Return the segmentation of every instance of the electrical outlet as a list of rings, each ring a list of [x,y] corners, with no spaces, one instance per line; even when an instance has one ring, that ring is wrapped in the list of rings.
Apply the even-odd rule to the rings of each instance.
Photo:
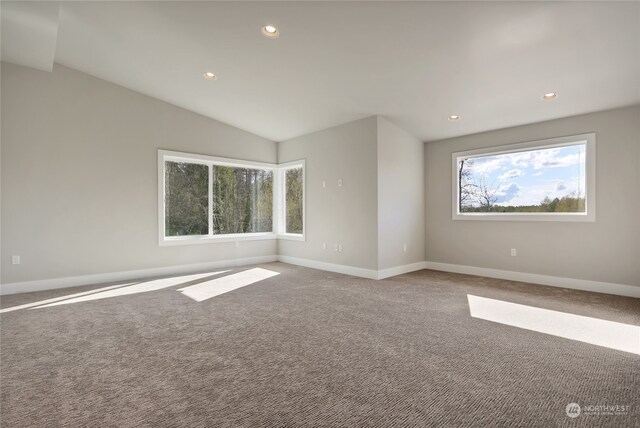
[[[325,250],[326,250],[326,243],[323,242],[322,245],[322,249]]]
[[[337,252],[338,252],[338,244],[334,244],[334,251]]]
[[[20,265],[21,262],[20,257],[19,255],[13,255],[12,258],[12,264],[15,265]]]
[[[512,247],[510,253],[513,257],[517,256],[517,249],[513,248]]]
[[[404,243],[403,250],[405,252],[407,252],[407,245],[408,244]]]
[[[343,247],[342,244],[339,244],[338,247],[338,251],[341,252],[343,251]]]
[[[340,179],[338,179],[338,187],[342,187],[343,185],[343,181],[340,177]]]
[[[322,187],[325,188],[326,188],[326,181],[322,181]]]

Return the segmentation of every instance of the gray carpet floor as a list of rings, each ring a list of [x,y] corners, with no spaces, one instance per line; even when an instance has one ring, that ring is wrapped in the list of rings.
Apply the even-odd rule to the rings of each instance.
[[[469,317],[468,294],[640,326],[640,300],[564,289],[424,270],[380,281],[374,281],[279,263],[259,265],[279,275],[198,303],[177,291],[182,285],[144,293],[85,302],[3,313],[0,318],[1,427],[436,427],[544,427],[563,426],[640,427],[640,357],[633,354]],[[573,401],[585,405],[617,404],[631,407],[622,415],[582,415],[572,420],[565,413],[565,406]],[[1,299],[4,308],[98,288],[94,286],[6,296]]]

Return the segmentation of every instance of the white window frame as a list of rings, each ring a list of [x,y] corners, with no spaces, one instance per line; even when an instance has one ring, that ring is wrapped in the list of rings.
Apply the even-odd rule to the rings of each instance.
[[[279,239],[305,241],[306,221],[306,185],[305,174],[306,176],[305,160],[300,160],[284,163],[278,165],[277,178],[277,188],[278,202],[277,200],[278,214],[277,216],[278,220],[277,230],[279,231],[278,236]],[[303,234],[286,233],[286,171],[292,169],[301,168],[302,168],[303,204]]]
[[[202,244],[261,240],[280,239],[305,240],[305,234],[286,234],[284,227],[284,199],[283,195],[284,183],[284,169],[302,166],[303,170],[303,181],[305,172],[305,160],[295,161],[280,165],[276,164],[218,157],[165,150],[158,150],[158,242],[160,246]],[[212,180],[212,166],[217,165],[241,168],[254,168],[272,171],[274,183],[273,188],[273,210],[272,217],[273,223],[272,232],[266,232],[231,234],[222,234],[214,235],[211,230],[212,226],[211,218],[208,218],[209,230],[207,235],[194,235],[169,237],[165,236],[165,165],[167,161],[201,164],[209,166],[209,184]],[[209,185],[208,189],[209,217],[211,216],[213,205],[213,188]],[[303,228],[306,228],[305,208],[306,188],[303,188]]]
[[[596,137],[595,133],[582,134],[560,137],[479,149],[452,153],[452,220],[478,220],[501,221],[562,221],[595,222],[596,218]],[[532,150],[571,146],[585,142],[586,149],[585,158],[585,201],[586,213],[459,213],[459,206],[458,159],[465,158],[505,154]]]

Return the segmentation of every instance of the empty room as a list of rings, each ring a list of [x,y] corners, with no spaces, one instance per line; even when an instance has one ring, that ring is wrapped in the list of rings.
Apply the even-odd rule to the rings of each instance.
[[[0,416],[1,427],[640,427],[640,2],[330,1],[1,1],[1,11]]]

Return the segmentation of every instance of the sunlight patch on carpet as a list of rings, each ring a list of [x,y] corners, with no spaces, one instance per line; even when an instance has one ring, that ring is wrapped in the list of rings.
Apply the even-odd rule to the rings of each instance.
[[[60,305],[70,304],[102,299],[109,298],[155,291],[174,286],[178,286],[182,284],[216,275],[222,274],[229,271],[219,271],[190,275],[186,275],[141,282],[128,286],[83,296],[72,298],[39,306],[36,309]]]
[[[245,286],[250,285],[277,275],[280,273],[269,270],[260,268],[255,268],[249,270],[222,277],[180,289],[183,294],[198,302],[200,302],[219,295]]]
[[[471,295],[467,295],[470,312],[472,317],[569,339],[622,351],[640,355],[640,327],[638,326],[551,310]]]
[[[11,307],[0,310],[0,313],[10,312],[16,310],[32,308],[38,306],[60,301],[76,297],[85,296],[90,294],[99,293],[99,292],[113,289],[123,287],[130,285],[135,283],[128,283],[126,284],[122,284],[104,287],[96,289],[64,296],[39,301]]]

